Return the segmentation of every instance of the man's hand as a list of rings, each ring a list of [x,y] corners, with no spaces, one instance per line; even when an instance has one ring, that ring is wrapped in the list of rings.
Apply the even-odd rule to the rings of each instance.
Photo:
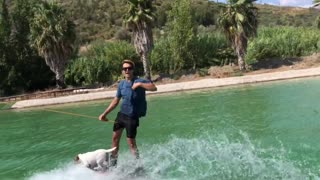
[[[107,119],[105,114],[104,113],[100,115],[99,118],[100,121],[108,121],[108,119]]]
[[[134,83],[132,86],[133,91],[134,90],[141,86],[143,84],[140,82],[136,82],[138,83]]]

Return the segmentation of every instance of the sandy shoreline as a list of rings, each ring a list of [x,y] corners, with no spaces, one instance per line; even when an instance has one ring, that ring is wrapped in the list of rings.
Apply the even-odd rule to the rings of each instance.
[[[248,84],[262,82],[281,80],[297,78],[309,77],[316,76],[320,76],[320,67],[315,68],[303,69],[297,70],[293,70],[278,72],[266,73],[253,75],[249,75],[237,77],[221,78],[220,79],[214,78],[210,78],[194,81],[183,82],[160,85],[157,85],[158,91],[154,92],[146,92],[149,94],[158,94],[174,92],[191,90],[208,88],[221,87],[235,85]],[[111,98],[115,96],[116,92],[114,89],[113,91],[91,92],[86,94],[82,94],[74,95],[52,98],[45,99],[41,99],[25,100],[16,102],[11,108],[20,108],[35,107],[40,106],[61,104],[95,100]]]

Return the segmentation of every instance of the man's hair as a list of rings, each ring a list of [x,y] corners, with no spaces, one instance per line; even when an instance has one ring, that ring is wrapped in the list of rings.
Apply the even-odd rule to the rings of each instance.
[[[126,63],[130,64],[134,69],[135,67],[135,63],[132,61],[128,59],[124,59],[126,60],[123,60],[122,65]]]

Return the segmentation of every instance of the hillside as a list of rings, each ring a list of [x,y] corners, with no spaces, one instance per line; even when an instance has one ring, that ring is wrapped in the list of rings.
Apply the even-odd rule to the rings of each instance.
[[[127,0],[54,0],[61,4],[67,12],[61,16],[71,19],[76,25],[77,37],[77,45],[81,45],[79,56],[75,56],[69,61],[65,76],[67,84],[75,87],[111,84],[122,74],[118,71],[118,65],[110,62],[118,62],[127,57],[140,63],[134,48],[130,42],[132,33],[124,29],[123,18],[128,8]],[[39,55],[31,40],[31,22],[33,22],[36,11],[32,11],[39,0],[17,1],[4,0],[0,7],[1,14],[0,19],[0,49],[0,96],[5,96],[40,90],[53,86],[55,82],[54,74]],[[279,63],[285,58],[299,57],[319,52],[319,31],[315,28],[303,28],[312,26],[320,12],[315,9],[292,8],[256,4],[259,11],[258,17],[259,23],[258,36],[251,41],[247,54],[247,63],[255,69],[274,67],[273,58],[279,58]],[[209,67],[235,63],[236,58],[225,37],[217,28],[217,20],[226,5],[206,0],[192,0],[191,8],[195,22],[188,22],[197,32],[197,37],[192,39],[193,48],[189,47],[181,55],[181,72],[171,77],[178,78],[182,73],[198,71],[200,75],[206,75]],[[165,38],[161,38],[164,34],[168,34],[167,29],[168,14],[172,7],[172,0],[156,0],[154,4],[155,22],[153,28],[155,45],[151,55],[154,73],[166,73],[171,76],[170,72],[177,71],[169,65],[177,61],[166,47],[176,51],[179,47],[171,46],[172,42]],[[123,40],[111,43],[107,43],[116,39]],[[185,43],[180,41],[176,43],[180,46]],[[91,52],[89,47],[94,47]],[[178,34],[171,37],[179,37]],[[189,53],[193,54],[185,57]]]
[[[91,1],[81,0],[76,1],[70,0],[58,0],[68,12],[72,20],[76,23],[81,43],[83,44],[98,39],[110,39],[115,37],[118,38],[125,35],[127,33],[124,29],[122,19],[128,6],[125,0],[89,0]],[[316,18],[320,13],[319,9],[308,8],[282,7],[267,5],[262,5],[258,4],[256,5],[259,10],[259,22],[260,26],[301,26],[308,27],[313,26]],[[194,10],[195,19],[199,25],[209,26],[216,24],[216,20],[221,10],[221,5],[224,4],[203,0],[193,0],[192,3]],[[171,0],[157,0],[154,6],[156,17],[155,28],[161,28],[166,24],[168,11],[171,7]]]
[[[316,18],[320,13],[320,9],[310,8],[288,7],[282,7],[269,5],[265,4],[266,5],[262,5],[256,4],[259,9],[259,21],[260,25],[265,26],[279,26],[277,25],[286,26],[298,26],[309,27],[314,25],[314,22]]]

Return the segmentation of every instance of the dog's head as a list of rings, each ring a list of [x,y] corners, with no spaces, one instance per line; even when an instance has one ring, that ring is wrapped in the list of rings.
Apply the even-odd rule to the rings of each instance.
[[[78,154],[76,157],[75,155],[74,162],[75,163],[77,164],[80,163],[80,159]]]

